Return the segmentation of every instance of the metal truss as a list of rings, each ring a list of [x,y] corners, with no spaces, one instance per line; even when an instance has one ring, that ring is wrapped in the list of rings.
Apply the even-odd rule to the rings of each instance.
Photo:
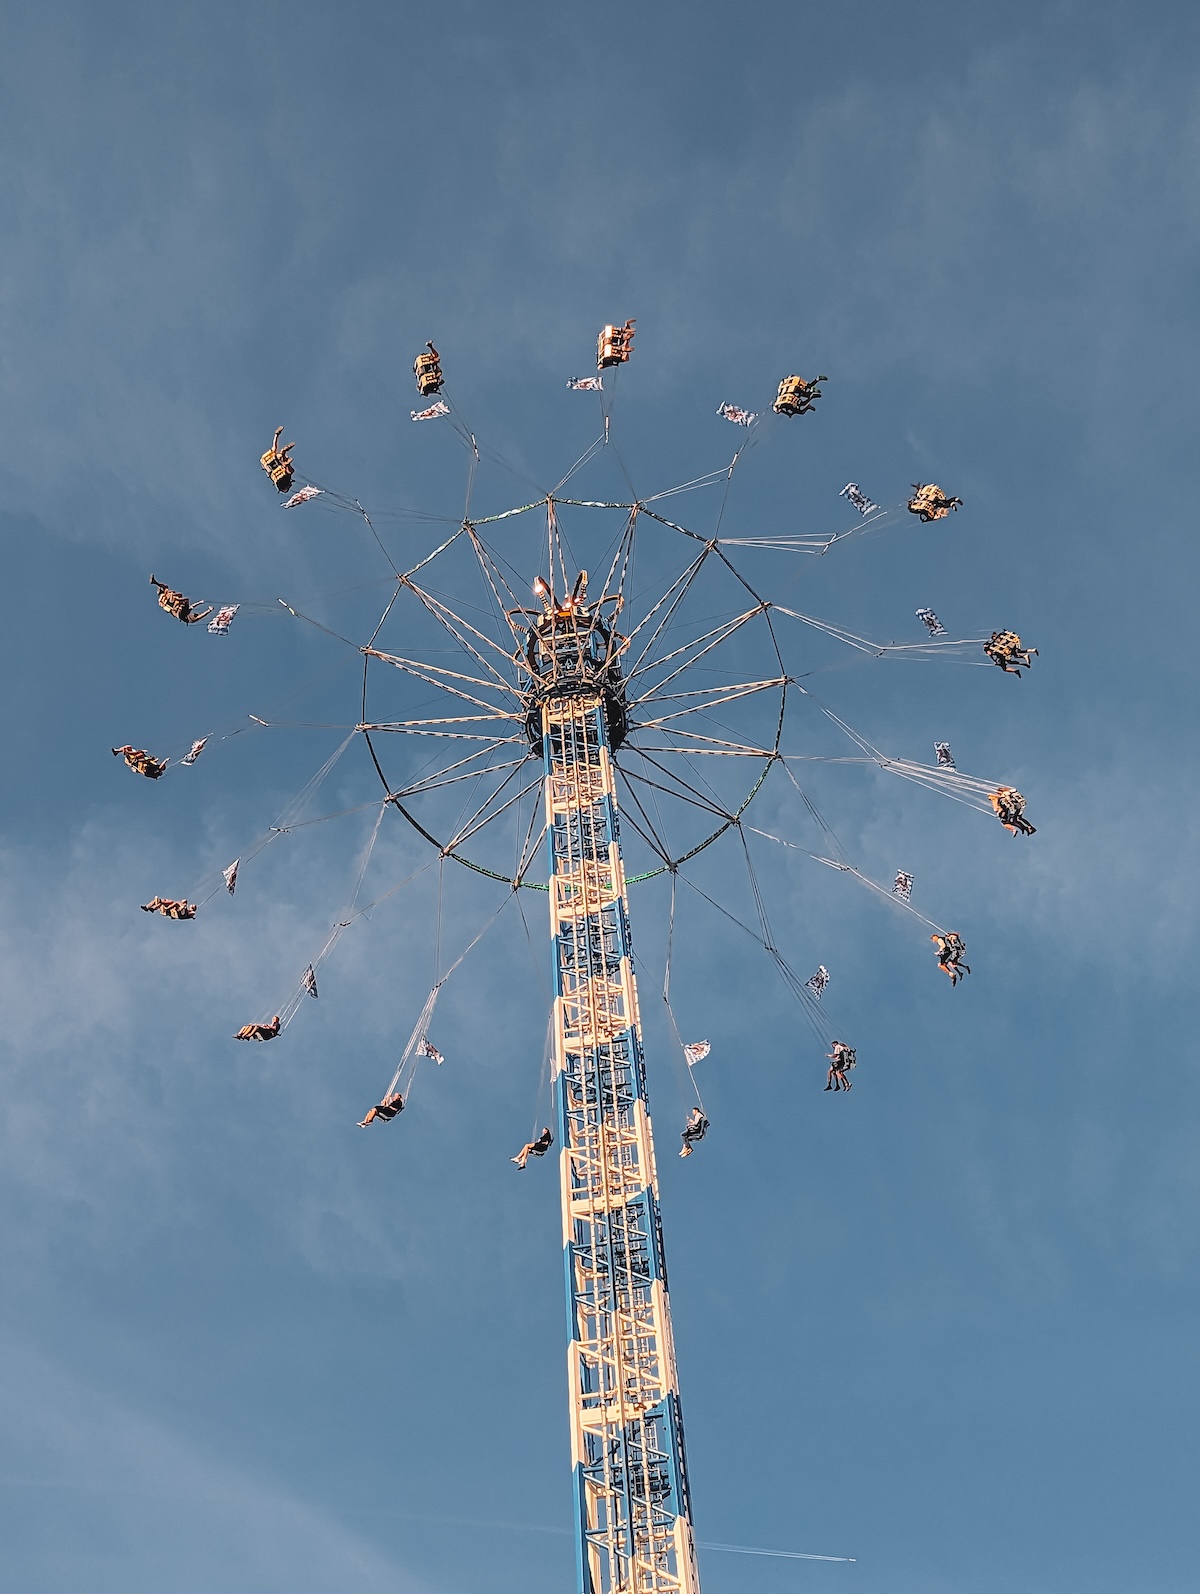
[[[597,695],[552,697],[541,705],[555,982],[554,1063],[570,1342],[568,1356],[580,1594],[699,1594],[658,1194],[609,735],[603,699]]]

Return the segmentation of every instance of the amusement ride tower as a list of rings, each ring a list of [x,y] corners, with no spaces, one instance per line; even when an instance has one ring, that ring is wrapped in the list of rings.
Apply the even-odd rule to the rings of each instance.
[[[431,555],[398,576],[396,593],[364,654],[363,734],[391,804],[447,859],[508,886],[511,898],[546,891],[552,941],[551,1073],[557,1121],[568,1322],[568,1363],[579,1594],[698,1594],[698,1580],[618,805],[619,789],[642,867],[630,881],[670,877],[673,895],[678,870],[739,823],[778,760],[789,684],[768,610],[718,544],[660,516],[656,504],[560,498],[555,491],[532,504],[464,521]],[[418,1065],[442,975],[418,1021],[384,1100],[402,1099]],[[430,737],[464,745],[441,767],[392,772],[385,742],[407,742],[416,761],[429,752]],[[593,597],[560,523],[561,510],[574,517],[570,533],[602,557],[604,575]],[[415,646],[419,626],[432,624],[461,651],[458,670],[439,662],[436,644]],[[640,523],[658,534],[639,566],[648,585],[630,600]],[[445,822],[445,789],[472,791],[456,829]],[[456,713],[428,717],[429,690],[456,698]],[[504,816],[515,820],[515,853],[487,837],[505,838]],[[473,573],[477,582],[473,616],[460,612]],[[517,592],[535,568],[532,609]],[[404,655],[383,649],[391,635],[405,641]],[[548,859],[545,881],[535,878],[538,853]],[[732,732],[719,717],[731,710],[740,718]],[[383,698],[389,718],[370,713]],[[383,665],[383,692],[371,685]]]
[[[548,582],[536,583],[544,608],[528,629],[527,725],[542,751],[554,981],[553,1076],[558,1126],[569,1346],[568,1366],[579,1588],[586,1594],[693,1594],[698,1588],[683,1433],[622,854],[612,754],[626,733],[626,708],[620,661],[626,643],[614,625],[623,603],[619,594],[589,602],[586,573],[580,573],[570,594],[556,598]]]

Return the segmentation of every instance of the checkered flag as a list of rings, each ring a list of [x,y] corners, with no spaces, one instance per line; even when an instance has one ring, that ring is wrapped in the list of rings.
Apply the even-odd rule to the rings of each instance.
[[[828,985],[830,978],[829,972],[824,965],[820,965],[817,970],[805,983],[805,989],[811,992],[816,1000],[820,1000],[822,994]]]
[[[837,495],[845,497],[864,517],[881,507],[860,490],[858,484],[850,482]]]

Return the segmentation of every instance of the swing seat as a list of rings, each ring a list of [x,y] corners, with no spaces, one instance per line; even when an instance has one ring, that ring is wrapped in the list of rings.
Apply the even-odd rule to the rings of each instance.
[[[598,336],[597,353],[597,368],[601,370],[619,365],[628,361],[632,352],[634,335],[634,320],[629,320],[622,326],[609,324],[604,326]]]
[[[294,477],[294,469],[290,460],[284,454],[272,449],[262,455],[260,461],[262,468],[268,475],[272,483],[281,494],[290,490]]]
[[[777,397],[773,406],[775,413],[791,416],[798,415],[811,408],[816,398],[820,396],[816,391],[816,382],[811,383],[796,375],[789,375],[780,382]]]
[[[444,382],[439,356],[431,352],[424,352],[416,357],[414,364],[414,371],[418,392],[423,398],[437,394],[443,388]]]

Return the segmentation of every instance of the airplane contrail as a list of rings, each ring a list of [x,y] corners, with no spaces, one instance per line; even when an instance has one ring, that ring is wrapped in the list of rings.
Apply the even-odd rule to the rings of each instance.
[[[696,1541],[698,1548],[718,1551],[814,1561],[852,1563],[857,1562],[855,1557],[839,1557],[799,1552],[740,1546],[701,1541]]]

